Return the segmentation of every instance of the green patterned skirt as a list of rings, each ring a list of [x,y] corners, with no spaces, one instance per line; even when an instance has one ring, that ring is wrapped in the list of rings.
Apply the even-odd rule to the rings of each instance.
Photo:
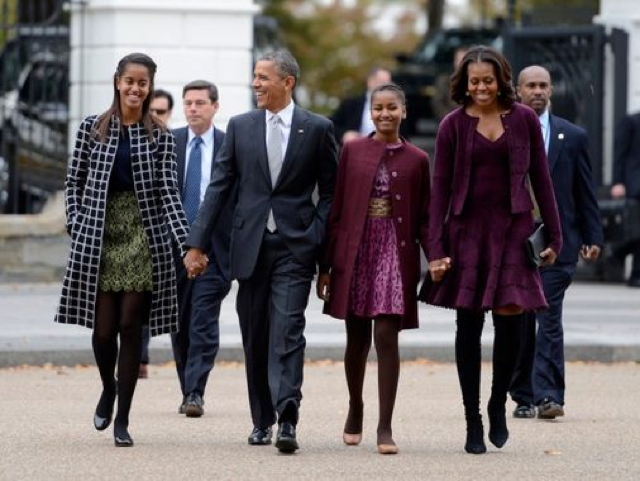
[[[104,230],[103,247],[101,254],[99,288],[103,291],[151,291],[153,286],[152,281],[152,259],[147,237],[144,230],[137,200],[134,192],[115,192],[108,195]]]

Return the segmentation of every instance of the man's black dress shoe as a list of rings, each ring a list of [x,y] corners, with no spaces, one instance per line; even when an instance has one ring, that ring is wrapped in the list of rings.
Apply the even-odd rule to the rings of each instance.
[[[640,278],[632,277],[633,278],[629,278],[627,282],[627,286],[632,287],[640,287]]]
[[[545,398],[538,406],[538,419],[554,419],[558,417],[564,416],[564,411],[563,406],[558,403],[552,398]]]
[[[267,445],[271,444],[272,440],[272,430],[270,427],[264,428],[260,428],[254,427],[248,439],[248,445]]]
[[[534,405],[523,404],[519,404],[516,408],[513,413],[513,418],[523,418],[521,419],[530,418],[534,418],[536,414]]]
[[[186,412],[186,410],[187,396],[183,396],[183,398],[178,410],[179,414],[183,414],[183,416]]]
[[[294,452],[300,448],[296,439],[296,431],[295,427],[292,423],[286,422],[282,422],[279,427],[275,447],[282,453],[290,454]]]
[[[201,395],[197,393],[193,392],[188,397],[185,406],[185,413],[187,417],[199,417],[203,415],[204,411],[203,406],[204,402]]]

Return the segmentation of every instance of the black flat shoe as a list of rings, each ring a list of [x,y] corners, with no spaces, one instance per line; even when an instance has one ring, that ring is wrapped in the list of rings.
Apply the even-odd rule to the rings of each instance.
[[[94,414],[93,421],[95,429],[101,431],[106,429],[111,424],[116,395],[115,391],[111,398],[103,391]]]
[[[114,428],[114,443],[116,447],[133,447],[134,443],[126,428]]]
[[[116,447],[133,447],[134,443],[132,439],[128,434],[127,436],[123,437],[114,436],[114,443]]]

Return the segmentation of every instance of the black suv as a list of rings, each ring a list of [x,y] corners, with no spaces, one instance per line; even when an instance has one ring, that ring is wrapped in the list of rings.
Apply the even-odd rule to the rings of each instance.
[[[397,56],[398,66],[393,73],[393,80],[404,89],[407,96],[407,126],[409,135],[431,134],[444,113],[438,106],[439,99],[448,96],[448,91],[444,92],[439,91],[448,87],[446,81],[453,71],[454,52],[459,48],[482,44],[490,45],[502,49],[500,32],[499,28],[454,28],[439,31],[428,37],[409,55],[403,54]]]
[[[22,35],[6,43],[0,57],[0,213],[30,213],[38,211],[50,193],[63,188],[67,159],[68,142],[69,64],[68,32],[59,29],[48,35],[42,31],[33,36]]]

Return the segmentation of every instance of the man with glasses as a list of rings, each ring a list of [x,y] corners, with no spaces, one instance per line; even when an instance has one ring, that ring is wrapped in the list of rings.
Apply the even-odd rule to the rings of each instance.
[[[199,417],[203,415],[205,387],[219,349],[219,315],[222,301],[229,292],[231,284],[229,269],[229,248],[232,214],[236,196],[232,193],[223,207],[220,220],[208,237],[205,249],[210,260],[205,274],[193,279],[188,278],[180,257],[176,255],[176,267],[178,274],[178,287],[180,328],[178,333],[172,335],[172,346],[183,397],[179,412],[189,417]],[[183,109],[188,125],[173,130],[176,142],[178,180],[185,212],[189,223],[193,222],[210,180],[217,167],[217,159],[225,134],[213,126],[213,119],[219,108],[217,86],[205,80],[195,80],[184,86],[182,95]]]
[[[174,103],[173,96],[167,90],[158,89],[154,91],[150,106],[150,112],[167,125],[168,125],[171,116]],[[148,378],[149,373],[148,368],[150,359],[149,354],[150,335],[147,327],[143,328],[141,361],[139,373],[139,378],[144,379]]]
[[[168,125],[171,116],[174,103],[173,96],[167,90],[158,89],[154,91],[150,106],[150,112],[153,114],[167,125]]]

